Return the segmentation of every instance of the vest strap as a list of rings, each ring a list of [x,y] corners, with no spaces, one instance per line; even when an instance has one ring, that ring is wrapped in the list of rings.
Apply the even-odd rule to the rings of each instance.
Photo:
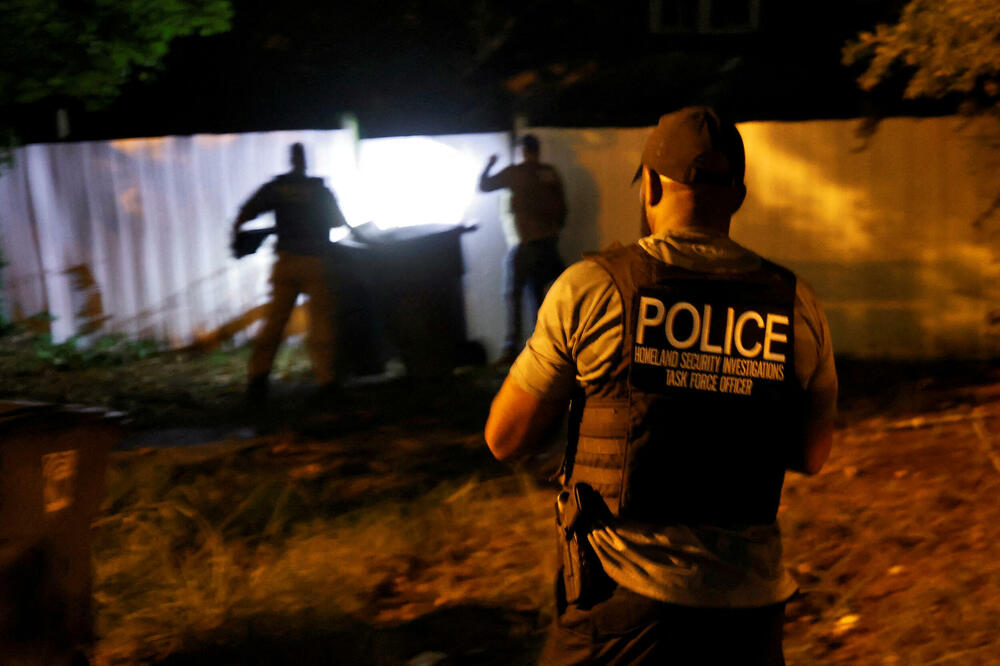
[[[621,467],[611,467],[607,468],[575,463],[573,471],[573,481],[612,486],[616,486],[621,483],[622,477],[622,471]]]
[[[625,440],[624,435],[620,438],[592,437],[581,435],[578,440],[577,450],[579,454],[614,455],[620,456],[624,454],[625,446]]]
[[[628,430],[628,416],[629,412],[627,402],[622,401],[611,405],[587,404],[583,410],[578,433],[582,436],[598,438],[612,438],[617,439],[626,437]]]

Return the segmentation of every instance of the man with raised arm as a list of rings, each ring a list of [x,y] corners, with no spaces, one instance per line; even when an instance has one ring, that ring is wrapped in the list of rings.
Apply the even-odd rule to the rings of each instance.
[[[523,159],[521,163],[508,166],[495,174],[489,174],[498,159],[498,155],[492,155],[480,177],[479,188],[483,193],[505,188],[511,191],[510,209],[518,242],[509,249],[504,261],[503,289],[506,311],[506,329],[500,363],[509,365],[522,349],[522,300],[525,289],[529,290],[535,312],[540,306],[548,286],[566,268],[558,252],[558,240],[567,212],[562,182],[554,166],[540,161],[540,143],[534,135],[527,134],[520,141]]]

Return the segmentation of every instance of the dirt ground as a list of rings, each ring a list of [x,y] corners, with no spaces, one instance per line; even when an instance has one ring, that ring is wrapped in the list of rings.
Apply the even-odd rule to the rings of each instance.
[[[481,426],[502,375],[489,368],[472,368],[438,380],[399,379],[358,384],[323,402],[311,397],[298,360],[288,358],[269,409],[247,411],[240,402],[243,355],[155,356],[114,367],[61,367],[13,360],[13,352],[0,350],[1,396],[97,404],[130,411],[125,437],[109,471],[109,496],[95,529],[97,632],[94,663],[225,664],[318,663],[371,664],[528,664],[535,658],[552,613],[549,589],[555,553],[549,553],[552,486],[541,479],[554,458],[540,458],[535,468],[514,469],[493,461],[481,440]],[[788,606],[785,647],[788,664],[1000,664],[1000,363],[907,364],[839,359],[841,410],[832,458],[817,477],[788,474],[779,517],[785,536],[786,559],[801,587]],[[134,571],[151,569],[148,539],[124,528],[153,505],[159,530],[174,520],[164,506],[198,512],[201,532],[168,532],[173,555],[168,566],[142,579]],[[186,598],[166,588],[189,590]]]
[[[842,416],[831,458],[821,474],[811,479],[790,474],[783,496],[780,518],[786,539],[787,559],[801,585],[801,594],[789,605],[786,650],[789,663],[872,664],[1000,664],[1000,443],[1000,390],[996,366],[965,365],[916,367],[841,363],[843,381]]]

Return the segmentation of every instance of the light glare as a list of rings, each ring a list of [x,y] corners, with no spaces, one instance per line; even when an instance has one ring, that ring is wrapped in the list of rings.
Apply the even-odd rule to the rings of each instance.
[[[398,137],[368,140],[362,144],[360,169],[366,207],[369,213],[368,219],[383,229],[426,224],[457,224],[462,222],[476,190],[479,167],[472,157],[449,145],[426,137]]]

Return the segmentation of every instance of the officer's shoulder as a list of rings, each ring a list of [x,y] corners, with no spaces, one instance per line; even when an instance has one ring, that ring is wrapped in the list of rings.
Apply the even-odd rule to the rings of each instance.
[[[585,255],[583,259],[572,264],[562,272],[558,279],[575,292],[595,290],[602,290],[614,284],[611,275],[598,262],[594,260],[593,255]]]
[[[804,278],[796,274],[796,294],[797,298],[805,303],[819,303],[819,298],[812,284]]]
[[[632,247],[637,244],[633,243],[626,245],[618,241],[613,241],[598,251],[584,253],[584,257],[590,259],[601,256],[626,252],[631,251]]]
[[[635,243],[624,245],[617,241],[614,241],[599,251],[583,253],[584,258],[604,270],[603,266],[609,261],[613,262],[618,260],[623,255],[634,253],[637,246]]]
[[[784,272],[792,278],[795,282],[795,291],[796,299],[805,304],[819,304],[819,299],[813,285],[806,279],[792,269],[782,264],[753,253],[759,260],[762,264],[770,266]]]
[[[277,188],[281,190],[288,187],[289,185],[294,186],[295,182],[294,178],[290,177],[290,174],[279,174],[272,178],[272,180],[265,184],[265,187]]]
[[[801,279],[794,270],[780,263],[763,256],[744,247],[740,246],[744,250],[757,261],[759,265],[770,268],[773,271],[783,273],[798,282],[801,282]]]
[[[317,192],[325,192],[331,194],[333,194],[329,187],[327,187],[324,177],[315,176],[317,177],[308,177],[308,186]]]

